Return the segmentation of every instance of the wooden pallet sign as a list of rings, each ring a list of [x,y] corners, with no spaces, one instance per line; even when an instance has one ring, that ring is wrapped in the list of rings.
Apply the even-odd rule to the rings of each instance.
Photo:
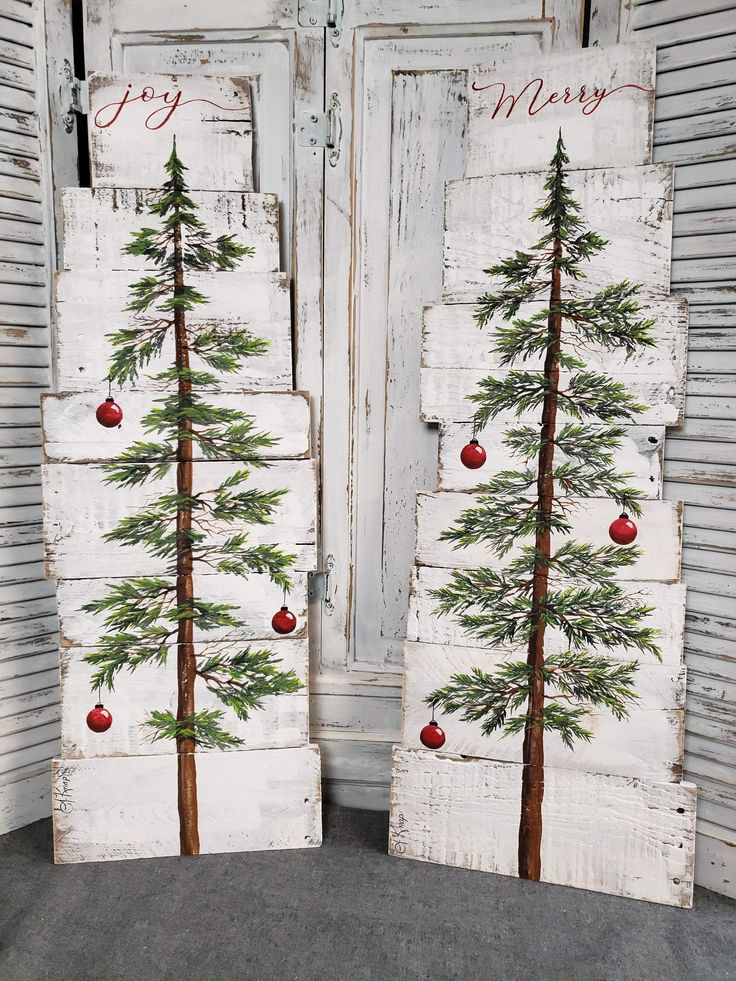
[[[64,194],[65,268],[58,274],[56,333],[61,391],[45,396],[42,411],[46,575],[57,580],[62,704],[61,756],[54,761],[52,797],[56,862],[71,862],[313,846],[321,842],[320,759],[308,733],[308,574],[316,566],[316,474],[312,452],[308,395],[292,391],[289,283],[279,271],[278,202],[274,195],[252,193],[249,90],[239,79],[95,77],[91,81],[94,189],[71,189]],[[178,153],[191,152],[187,172],[171,143],[175,117]],[[159,192],[148,189],[160,184],[167,157],[167,186]]]
[[[243,78],[190,75],[135,74],[125,76],[94,73],[89,74],[89,116],[91,177],[94,188],[154,188],[161,184],[161,161],[167,159],[173,137],[177,137],[179,153],[188,168],[187,181],[190,188],[207,190],[218,189],[253,191],[252,142],[252,117],[249,79]]]
[[[664,429],[684,422],[688,319],[686,302],[669,295],[673,184],[671,167],[651,164],[654,51],[630,46],[545,57],[534,63],[503,61],[470,75],[466,178],[446,184],[443,303],[424,309],[420,398],[422,419],[440,425],[438,488],[417,494],[415,555],[404,658],[402,743],[394,752],[389,852],[393,855],[574,886],[678,906],[692,905],[696,787],[682,782],[685,693],[681,504],[661,498]]]
[[[641,165],[651,162],[654,109],[655,48],[635,45],[623,45],[529,58],[503,59],[470,73],[468,89],[468,136],[466,176],[471,177],[495,173],[536,169],[549,155],[549,148],[562,128],[568,150],[577,168]]]

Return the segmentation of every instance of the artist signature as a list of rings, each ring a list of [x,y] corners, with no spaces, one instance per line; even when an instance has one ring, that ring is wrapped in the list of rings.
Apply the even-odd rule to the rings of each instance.
[[[620,85],[610,89],[604,87],[588,89],[584,84],[575,90],[568,86],[561,92],[555,91],[543,94],[544,80],[539,77],[530,80],[517,94],[507,93],[505,82],[499,81],[481,85],[474,81],[471,87],[474,91],[482,91],[495,87],[501,88],[498,100],[492,114],[494,120],[508,102],[505,118],[510,118],[522,98],[527,95],[526,111],[529,116],[534,116],[548,107],[560,103],[567,105],[578,104],[583,115],[591,116],[607,98],[625,89],[635,89],[645,92],[651,92],[649,88],[632,83]]]
[[[203,103],[225,112],[237,112],[244,111],[244,106],[222,106],[208,99],[200,98],[185,99],[183,90],[159,92],[158,94],[152,86],[144,86],[138,94],[133,94],[132,85],[128,84],[126,91],[121,99],[107,104],[98,109],[94,116],[94,125],[98,128],[107,129],[117,122],[126,106],[139,102],[144,103],[158,103],[146,117],[144,121],[145,127],[150,130],[159,130],[165,126],[179,108],[195,103]]]
[[[391,849],[395,854],[400,855],[405,854],[407,846],[403,838],[409,831],[405,817],[402,812],[399,812],[397,817],[390,830],[390,837]]]

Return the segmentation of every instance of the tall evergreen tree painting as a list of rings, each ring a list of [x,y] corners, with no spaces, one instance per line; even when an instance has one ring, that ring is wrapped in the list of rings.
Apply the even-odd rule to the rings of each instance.
[[[246,485],[253,469],[267,465],[257,454],[276,442],[270,435],[257,431],[253,418],[237,410],[211,404],[207,398],[244,359],[263,354],[268,344],[241,328],[188,319],[208,299],[187,281],[190,273],[232,270],[254,251],[226,235],[214,238],[197,216],[175,143],[165,168],[168,177],[149,208],[158,224],[135,233],[124,252],[144,258],[151,269],[130,287],[131,325],[108,336],[114,349],[109,365],[109,382],[121,386],[133,381],[149,363],[173,348],[174,362],[154,376],[167,390],[141,422],[150,438],[136,441],[106,467],[106,481],[120,491],[175,474],[175,485],[147,502],[138,512],[121,519],[105,538],[125,546],[141,547],[167,564],[166,575],[109,582],[106,595],[83,609],[105,615],[105,632],[98,647],[84,657],[94,668],[92,687],[113,689],[117,672],[153,663],[163,669],[169,656],[176,656],[178,698],[177,711],[153,707],[147,720],[153,740],[170,739],[176,743],[181,854],[199,854],[196,750],[234,748],[242,741],[223,727],[224,710],[196,708],[198,681],[243,721],[267,696],[294,692],[302,686],[293,672],[280,670],[273,652],[228,641],[194,643],[195,627],[202,634],[215,629],[236,635],[242,624],[233,605],[206,600],[207,578],[201,573],[264,574],[285,590],[291,587],[288,571],[294,558],[271,545],[250,544],[246,526],[270,524],[285,490],[263,492]],[[200,461],[244,461],[219,486],[199,491],[192,477]]]
[[[595,545],[570,539],[577,498],[610,497],[623,511],[640,516],[639,493],[627,483],[632,475],[615,471],[614,458],[625,428],[643,409],[621,383],[586,366],[580,356],[590,344],[608,352],[622,348],[627,357],[653,344],[653,321],[642,318],[636,298],[641,287],[624,280],[586,295],[584,264],[608,244],[596,232],[586,230],[566,178],[567,157],[561,132],[545,183],[546,199],[531,217],[547,228],[537,243],[484,270],[501,282],[497,290],[480,297],[475,317],[481,329],[500,316],[494,348],[507,372],[501,378],[486,377],[471,396],[478,431],[500,413],[510,411],[518,418],[536,410],[540,426],[516,424],[504,432],[504,441],[520,462],[518,469],[499,472],[479,488],[477,503],[440,536],[458,549],[483,542],[504,563],[499,571],[489,568],[454,572],[448,584],[434,592],[439,614],[453,614],[465,631],[492,648],[526,649],[525,660],[510,657],[490,672],[479,668],[452,676],[447,685],[429,694],[426,703],[480,724],[483,732],[523,733],[523,759],[517,871],[523,878],[540,879],[545,731],[556,732],[568,748],[593,736],[585,721],[589,709],[608,710],[622,720],[637,697],[633,685],[638,662],[609,656],[612,648],[660,656],[655,630],[643,624],[651,609],[625,590],[617,575],[637,560],[637,546]],[[565,638],[561,650],[547,651],[549,629]],[[541,372],[523,367],[529,359],[544,360]],[[536,313],[524,305],[537,300]]]

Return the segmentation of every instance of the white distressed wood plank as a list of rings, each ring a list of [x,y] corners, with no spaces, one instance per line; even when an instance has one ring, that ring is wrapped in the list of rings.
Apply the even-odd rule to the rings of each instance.
[[[644,285],[643,295],[663,296],[669,293],[672,222],[672,167],[666,164],[647,166],[592,170],[571,170],[567,178],[572,195],[580,203],[586,226],[609,240],[606,249],[585,265],[586,279],[570,285],[574,293],[584,295],[617,281],[627,279]],[[475,302],[478,296],[498,285],[498,280],[483,273],[483,269],[518,249],[526,249],[543,234],[539,224],[531,221],[530,216],[544,196],[543,183],[547,172],[526,172],[448,182],[446,201],[445,266],[443,298],[447,302]],[[572,157],[570,167],[577,167]]]
[[[435,615],[437,601],[429,594],[450,582],[452,570],[428,567],[416,567],[412,574],[409,617],[407,635],[409,640],[449,646],[484,649],[487,644],[471,635],[467,635],[451,615]],[[653,606],[653,612],[645,619],[645,625],[659,631],[658,643],[662,651],[663,663],[672,666],[681,665],[683,660],[683,638],[685,623],[685,585],[680,583],[628,582],[625,587],[627,592],[645,605]],[[546,634],[546,649],[551,652],[563,652],[570,647],[559,630],[548,627]],[[621,647],[609,650],[610,656],[625,660],[635,656],[643,663],[654,665],[658,663],[653,654],[635,654]],[[524,656],[524,645],[509,645],[508,652],[516,656]]]
[[[103,397],[98,393],[81,393],[45,394],[42,399],[44,453],[47,462],[93,462],[113,459],[135,440],[150,439],[141,426],[142,418],[156,405],[156,396],[138,392],[125,392],[117,397],[125,412],[121,426],[113,429],[103,429],[96,420],[95,411]],[[271,434],[276,441],[275,445],[260,452],[263,459],[304,458],[310,455],[309,408],[306,394],[294,392],[270,393],[217,392],[207,398],[213,406],[242,411],[252,417],[257,431]],[[196,442],[194,449],[195,460],[202,457]]]
[[[92,184],[97,187],[159,187],[165,178],[164,165],[171,151],[173,135],[177,136],[177,152],[187,168],[186,179],[191,188],[219,188],[248,191],[253,190],[252,131],[250,84],[247,78],[188,75],[131,74],[111,75],[93,73],[88,74],[90,149]]]
[[[439,448],[439,490],[470,491],[499,471],[518,467],[520,461],[502,441],[507,427],[489,424],[478,434],[478,438],[487,453],[486,463],[477,470],[470,470],[461,464],[460,453],[472,434],[472,428],[466,424],[450,423],[441,426]],[[634,426],[627,429],[620,446],[616,451],[616,466],[620,471],[632,474],[631,482],[646,498],[657,498],[661,496],[661,482],[662,452],[665,441],[663,427]],[[564,460],[564,455],[560,453],[560,460]]]
[[[475,499],[472,495],[449,493],[419,494],[417,498],[417,560],[420,565],[465,568],[484,566],[497,569],[503,567],[505,560],[500,560],[481,544],[455,550],[449,542],[439,541],[439,533],[453,524],[462,511],[475,506]],[[670,582],[679,580],[681,533],[681,507],[670,501],[642,501],[642,518],[637,519],[638,533],[636,543],[643,553],[633,566],[620,570],[619,579]],[[553,547],[569,538],[595,545],[611,544],[607,528],[620,511],[613,501],[606,499],[578,499],[571,511],[571,536],[552,534]],[[519,549],[517,545],[509,552],[508,560],[512,559]]]
[[[49,577],[66,579],[107,577],[112,573],[117,576],[159,574],[166,570],[166,562],[149,554],[142,548],[125,548],[114,542],[103,542],[102,535],[124,516],[135,512],[146,502],[174,486],[175,475],[173,471],[163,480],[149,482],[142,487],[128,489],[124,495],[110,489],[104,482],[104,476],[99,468],[70,464],[49,464],[44,467],[45,521],[44,531],[47,550],[47,569]],[[272,525],[262,526],[241,525],[237,522],[219,529],[217,535],[223,537],[241,531],[248,533],[250,544],[267,543],[278,545],[284,552],[296,555],[294,569],[302,570],[314,569],[316,508],[315,468],[312,461],[275,462],[270,468],[254,471],[247,486],[263,490],[285,489],[289,491],[274,512]],[[194,492],[217,486],[226,476],[241,468],[241,463],[204,463],[194,466]],[[76,509],[73,502],[86,502],[82,508]]]
[[[191,324],[213,321],[247,331],[268,341],[270,345],[264,356],[247,359],[236,372],[223,378],[223,386],[231,390],[291,388],[290,303],[288,281],[283,275],[240,272],[219,272],[190,276],[190,283],[210,299],[198,316],[187,318]],[[112,349],[105,335],[133,323],[131,315],[122,311],[128,302],[127,287],[139,277],[133,272],[104,272],[92,270],[88,272],[63,271],[58,274],[56,295],[57,319],[58,390],[63,391],[89,391],[104,384]],[[173,362],[173,339],[167,338],[160,358],[151,362],[147,370],[130,389],[148,391],[162,386],[151,377]],[[193,368],[202,364],[194,357]]]
[[[221,573],[207,578],[196,585],[195,594],[213,602],[225,603],[235,607],[234,615],[244,622],[241,628],[214,628],[205,632],[199,631],[195,622],[194,635],[197,641],[230,639],[237,640],[275,640],[270,620],[283,603],[283,591],[264,574],[253,574],[246,579],[230,574]],[[56,595],[59,613],[59,628],[62,646],[84,646],[98,644],[104,629],[104,614],[81,612],[82,606],[103,597],[115,579],[73,579],[56,581]],[[307,637],[307,575],[303,572],[292,572],[291,576],[293,585],[287,596],[288,605],[297,618],[297,626],[290,639]]]
[[[179,854],[179,832],[176,799],[176,757],[172,755],[82,760],[54,760],[52,799],[56,863],[103,861]],[[245,752],[196,754],[201,853],[210,853],[306,847],[321,845],[321,810],[319,776],[319,750],[312,745],[299,748]]]
[[[49,817],[51,810],[50,799],[51,779],[50,762],[44,765],[35,765],[16,771],[13,779],[0,784],[0,834],[5,834],[35,821]]]
[[[105,733],[93,733],[86,725],[86,716],[98,699],[90,684],[93,668],[84,662],[79,649],[61,648],[62,734],[62,754],[65,759],[79,758],[86,759],[120,756],[172,755],[176,753],[175,741],[167,740],[152,740],[153,731],[145,724],[150,712],[154,710],[177,712],[176,649],[171,647],[166,665],[142,664],[133,671],[121,671],[116,675],[114,691],[102,691],[101,699],[113,716],[113,725]],[[241,720],[209,691],[201,680],[196,680],[195,699],[198,710],[218,710],[223,712],[222,724],[226,731],[243,740],[244,744],[230,752],[250,751],[303,745],[308,742],[308,699],[306,687],[299,693],[266,697],[260,710],[253,711],[247,722]],[[277,638],[273,644],[259,643],[257,647],[272,650],[279,660],[281,670],[293,670],[305,686],[307,681],[308,665],[308,641]],[[233,652],[244,648],[244,644],[232,647]]]
[[[467,177],[527,169],[538,169],[548,163],[560,127],[574,167],[610,167],[645,164],[651,162],[652,118],[654,106],[655,48],[633,44],[557,53],[529,59],[501,60],[470,73]],[[588,95],[584,102],[578,97],[583,87]],[[612,129],[619,135],[612,141]]]
[[[96,268],[107,272],[118,269],[142,270],[146,267],[144,258],[122,254],[123,247],[129,243],[134,232],[156,223],[147,210],[156,192],[139,188],[85,188],[69,187],[63,189],[64,239],[74,246],[64,255],[64,268],[84,272]],[[250,272],[270,272],[279,270],[279,230],[278,197],[274,194],[240,193],[229,191],[196,191],[193,196],[198,208],[197,215],[214,237],[233,234],[238,241],[255,249],[255,255],[244,260],[244,268]]]
[[[723,832],[721,837],[699,833],[696,838],[695,857],[695,880],[698,885],[730,897],[736,900],[736,877],[733,870],[734,855],[736,851],[736,835]]]
[[[472,420],[475,405],[466,398],[478,389],[480,382],[491,374],[495,378],[501,379],[508,374],[507,370],[497,370],[454,368],[422,368],[421,373],[421,413],[424,420],[430,422],[455,422]],[[618,374],[614,379],[623,383],[638,403],[647,407],[635,417],[640,425],[677,425],[683,417],[685,405],[684,364],[682,364],[682,383],[674,384],[657,376],[640,373]],[[534,409],[526,410],[518,417],[515,409],[505,409],[494,417],[497,423],[537,423],[541,418],[542,405]],[[559,422],[577,421],[567,413],[560,411],[557,416]],[[566,372],[560,374],[560,385],[564,388],[571,375]]]
[[[687,908],[692,905],[696,788],[691,784],[645,782],[636,778],[584,773],[545,766],[541,876],[544,881]],[[521,777],[521,765],[480,760],[460,760],[424,752],[396,749],[393,755],[389,852],[396,856],[516,876]]]
[[[626,776],[658,781],[679,780],[682,774],[684,727],[685,667],[678,665],[646,664],[636,673],[634,686],[640,700],[630,708],[629,718],[620,721],[609,712],[590,709],[582,724],[594,734],[591,742],[577,741],[572,750],[564,745],[557,732],[545,732],[545,766]],[[405,646],[402,728],[402,746],[421,750],[420,733],[430,717],[424,699],[434,690],[448,684],[452,675],[477,668],[489,672],[509,658],[502,652],[407,642]],[[522,763],[524,733],[504,735],[502,729],[487,736],[482,734],[480,724],[462,721],[459,714],[437,713],[437,720],[447,735],[442,753]]]
[[[591,369],[608,372],[615,375],[628,374],[656,375],[675,384],[680,384],[687,351],[688,303],[680,297],[670,296],[659,300],[641,299],[639,317],[657,321],[651,331],[656,346],[638,351],[635,357],[629,356],[621,349],[606,350],[590,342],[583,347],[576,343],[573,329],[566,335],[563,331],[563,345],[567,342],[567,349],[581,357]],[[501,356],[495,349],[495,336],[498,329],[509,327],[507,322],[499,315],[493,317],[483,329],[479,329],[474,319],[477,304],[444,304],[425,307],[423,324],[422,365],[429,368],[486,368],[494,371],[502,366]],[[548,306],[545,301],[522,304],[515,319],[525,320],[533,317]],[[537,370],[543,369],[544,355],[518,360],[514,366]]]
[[[60,751],[60,741],[57,724],[57,733],[45,741],[33,744],[21,749],[2,755],[2,772],[0,779],[4,776],[13,776],[22,768],[36,766],[43,764],[48,765],[53,757]]]

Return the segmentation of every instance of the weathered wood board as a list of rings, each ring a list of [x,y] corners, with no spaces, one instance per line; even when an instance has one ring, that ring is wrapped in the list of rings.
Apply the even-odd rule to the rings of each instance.
[[[447,423],[440,426],[439,453],[439,490],[472,491],[499,471],[518,468],[521,462],[502,441],[507,426],[491,423],[478,433],[478,439],[488,454],[486,462],[481,469],[471,470],[461,464],[460,453],[472,435],[472,426],[468,423]],[[615,450],[616,467],[622,472],[631,474],[630,483],[648,498],[660,498],[662,493],[662,458],[665,440],[665,429],[660,426],[633,426],[628,428],[619,448]],[[560,451],[558,458],[561,462],[566,457]]]
[[[102,430],[95,417],[95,411],[101,400],[100,391],[91,393],[44,394],[41,398],[44,461],[78,463],[112,460],[136,440],[151,439],[142,427],[142,420],[163,396],[139,392],[127,392],[117,397],[124,407],[124,418],[120,427]],[[252,417],[256,431],[270,433],[275,441],[274,445],[259,451],[259,456],[264,459],[306,458],[310,456],[309,407],[307,394],[297,392],[224,392],[208,395],[209,403],[218,408],[237,409]],[[194,459],[201,459],[199,444],[194,442]]]
[[[175,755],[79,760],[55,759],[52,771],[52,809],[54,828],[55,861],[60,864],[177,855],[180,851],[177,806],[177,763]],[[310,847],[321,845],[321,810],[318,749],[314,744],[296,748],[223,753],[196,753],[201,853],[210,853]]]
[[[109,489],[101,469],[82,464],[46,464],[43,468],[45,520],[44,529],[48,577],[61,579],[162,574],[168,564],[138,547],[124,547],[114,542],[104,542],[102,536],[124,516],[135,513],[143,504],[175,486],[175,469],[163,480],[151,480],[141,487],[127,489],[125,495]],[[259,490],[285,489],[289,491],[276,508],[271,525],[222,525],[212,536],[213,540],[221,540],[238,531],[248,532],[249,542],[274,544],[296,557],[294,568],[302,571],[314,568],[316,560],[316,482],[314,461],[276,461],[270,468],[253,470],[248,485]],[[203,462],[194,468],[194,493],[216,486],[228,475],[244,467],[238,462]],[[81,506],[75,509],[72,502],[80,502]]]
[[[477,391],[481,381],[490,374],[500,380],[509,372],[500,369],[494,370],[459,368],[421,368],[420,397],[422,418],[429,422],[457,422],[471,420],[475,406],[466,398],[470,393]],[[683,419],[685,399],[683,369],[683,383],[677,386],[655,375],[633,372],[629,375],[621,373],[615,379],[627,385],[629,392],[645,409],[635,417],[641,425],[676,425]],[[503,410],[494,417],[498,424],[535,423],[541,419],[541,404],[538,408],[524,411],[517,417],[515,409]],[[574,417],[560,409],[556,417],[560,422],[573,421]],[[565,387],[571,376],[569,372],[560,372],[560,385]]]
[[[430,593],[450,582],[452,570],[422,566],[414,567],[412,575],[407,636],[410,641],[419,641],[431,644],[483,649],[487,646],[483,641],[465,633],[452,616],[434,614],[438,603]],[[653,607],[653,612],[645,619],[644,624],[659,631],[658,643],[662,652],[663,663],[672,666],[680,665],[683,660],[683,643],[685,623],[685,586],[681,583],[634,582],[625,583],[626,592],[645,605]],[[562,634],[554,628],[548,626],[545,636],[545,649],[549,652],[560,652],[568,649],[569,645]],[[611,648],[609,656],[623,660],[634,657],[633,653],[622,648]],[[659,663],[653,654],[636,652],[636,657],[642,664],[655,665]],[[525,649],[524,645],[509,645],[508,651],[518,657]]]
[[[188,315],[189,324],[208,322],[245,330],[270,342],[265,355],[245,360],[237,372],[228,375],[225,385],[230,391],[254,389],[290,389],[292,385],[291,364],[290,300],[288,279],[282,274],[238,272],[195,273],[188,277],[189,283],[210,299],[197,316]],[[56,283],[58,390],[62,392],[87,391],[104,388],[112,349],[105,335],[135,323],[133,315],[123,311],[128,303],[128,287],[140,276],[134,271],[91,271],[60,271]],[[167,337],[160,358],[151,361],[146,372],[125,389],[148,391],[164,388],[163,383],[153,381],[153,376],[173,362],[173,339]],[[193,355],[192,366],[197,369],[202,363]]]
[[[543,55],[535,58],[500,59],[470,73],[468,91],[467,177],[537,168],[549,159],[560,128],[569,154],[576,167],[608,167],[647,164],[651,161],[654,106],[655,47],[624,45]]]
[[[543,881],[687,908],[692,905],[696,789],[693,784],[649,782],[638,778],[580,772],[552,767],[545,767],[541,875]],[[458,759],[431,753],[396,748],[393,753],[389,850],[395,856],[508,875],[517,875],[517,851],[522,765],[476,759]]]
[[[157,192],[139,186],[132,188],[108,187],[88,188],[67,187],[62,190],[64,240],[74,245],[64,253],[64,269],[84,271],[99,269],[105,272],[124,269],[142,271],[146,265],[142,257],[123,254],[123,248],[130,243],[133,233],[156,222],[147,209]],[[254,248],[255,254],[247,259],[245,268],[250,272],[275,272],[279,270],[279,224],[278,199],[275,194],[228,191],[199,191],[194,194],[198,217],[210,231],[213,239],[221,235],[232,235],[241,243]]]
[[[607,248],[585,264],[586,278],[569,285],[573,293],[586,296],[615,281],[626,280],[643,284],[642,295],[661,298],[669,292],[672,227],[673,168],[669,164],[594,170],[570,170],[567,180],[574,198],[579,202],[586,227],[608,239]],[[519,249],[526,249],[540,238],[544,229],[529,217],[543,198],[546,171],[497,175],[449,182],[446,191],[443,301],[453,303],[475,302],[478,296],[500,285],[498,280],[481,271]]]
[[[455,550],[451,543],[439,540],[440,533],[451,526],[462,511],[475,506],[475,495],[444,492],[436,494],[421,494],[417,496],[417,564],[453,568],[472,568],[482,566],[502,568],[505,560],[500,560],[481,544]],[[633,566],[620,570],[619,579],[666,582],[679,580],[681,541],[681,505],[666,501],[642,501],[642,517],[637,519],[638,533],[636,543],[643,552]],[[610,544],[608,528],[620,510],[613,501],[606,499],[577,499],[571,513],[572,539],[597,545]],[[552,533],[552,548],[569,537]],[[515,546],[508,554],[509,561],[519,552]]]
[[[104,734],[90,731],[84,720],[97,699],[90,684],[93,668],[85,662],[79,649],[61,647],[60,654],[62,710],[62,756],[66,759],[142,755],[177,754],[174,740],[152,740],[153,731],[145,724],[151,710],[177,712],[176,648],[171,648],[166,664],[152,663],[139,665],[134,672],[123,670],[116,675],[114,692],[102,691],[102,700],[113,716],[113,725]],[[223,712],[222,725],[227,732],[243,740],[243,745],[229,752],[300,746],[308,742],[308,698],[306,687],[299,693],[265,697],[261,709],[253,711],[248,721],[242,721],[207,689],[203,681],[196,681],[197,710],[219,710]],[[253,647],[272,650],[279,660],[281,670],[293,670],[305,686],[308,678],[308,640],[277,639],[272,643],[260,642]],[[205,649],[212,653],[222,651],[222,644],[211,644]],[[230,645],[233,653],[247,646],[246,642],[240,645]],[[204,652],[204,645],[197,644],[197,654]]]
[[[177,139],[177,152],[187,167],[186,180],[191,188],[218,188],[253,191],[253,159],[250,84],[247,78],[188,75],[140,74],[113,75],[92,72],[88,75],[91,182],[96,187],[159,187],[165,179],[164,163],[170,154],[174,135]]]
[[[202,633],[194,624],[194,640],[199,641],[230,639],[236,641],[275,641],[270,619],[283,603],[283,591],[264,574],[251,574],[246,579],[232,574],[220,573],[196,581],[195,594],[212,602],[224,603],[235,607],[234,615],[243,622],[241,627],[215,627]],[[83,605],[101,599],[116,582],[114,578],[58,580],[56,584],[61,646],[93,646],[98,643],[104,630],[104,614],[83,612]],[[308,578],[306,572],[291,572],[292,588],[288,594],[288,606],[297,618],[297,625],[289,639],[306,638],[307,628]]]
[[[620,720],[604,710],[591,710],[581,722],[594,735],[591,741],[578,740],[572,750],[566,747],[557,732],[551,730],[545,733],[545,766],[637,777],[658,781],[678,780],[682,777],[685,691],[685,668],[681,665],[649,664],[640,668],[635,677],[635,689],[640,699],[632,705],[628,719]],[[423,700],[433,691],[447,684],[454,673],[469,673],[474,667],[490,672],[509,657],[502,652],[407,642],[405,646],[402,724],[402,747],[422,749],[419,735],[431,712]],[[462,721],[459,714],[442,714],[437,719],[447,735],[443,753],[521,763],[524,733],[503,735],[503,729],[483,736],[479,724]]]
[[[680,297],[669,296],[661,299],[641,299],[638,317],[643,320],[656,320],[651,332],[656,345],[638,350],[634,356],[627,356],[623,349],[606,350],[592,343],[578,344],[570,331],[563,331],[563,345],[565,350],[581,358],[591,370],[600,371],[620,379],[629,376],[652,376],[677,387],[680,392],[683,388],[687,356],[688,302]],[[481,366],[488,373],[507,369],[495,348],[495,337],[497,329],[510,326],[500,315],[493,317],[483,329],[479,329],[474,319],[477,304],[459,304],[430,305],[424,308],[421,365],[426,368],[455,368],[476,369]],[[548,307],[547,301],[522,304],[515,320],[530,319]],[[539,355],[517,360],[513,367],[539,371],[543,369],[544,357]]]

